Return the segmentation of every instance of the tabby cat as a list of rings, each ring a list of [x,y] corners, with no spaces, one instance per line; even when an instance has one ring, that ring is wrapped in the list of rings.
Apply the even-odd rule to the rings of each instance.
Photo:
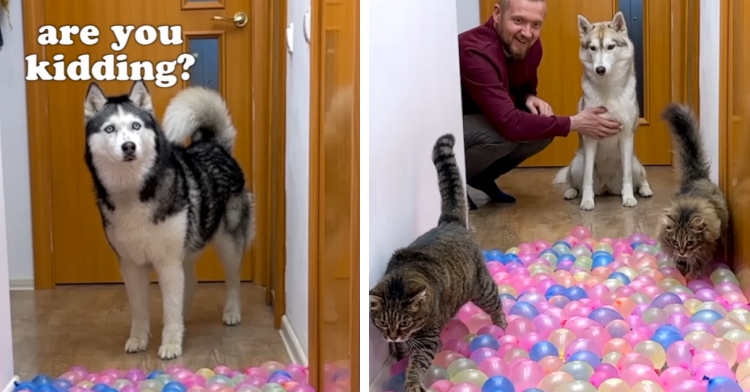
[[[667,106],[661,117],[669,123],[672,136],[680,158],[681,184],[675,196],[661,218],[658,237],[664,252],[674,260],[679,271],[688,278],[700,277],[707,272],[719,242],[724,236],[728,227],[729,214],[726,199],[720,188],[709,179],[710,162],[703,147],[698,121],[693,111],[688,106],[674,103]]]
[[[433,148],[432,159],[437,171],[442,202],[441,211],[437,226],[422,235],[409,245],[396,251],[390,259],[384,276],[370,292],[370,318],[387,342],[394,343],[397,359],[408,355],[409,361],[406,372],[405,392],[425,391],[423,377],[439,349],[439,335],[442,328],[466,302],[471,301],[491,316],[493,323],[504,330],[507,324],[496,286],[487,269],[481,249],[471,236],[467,227],[467,209],[462,179],[453,150],[455,139],[453,135],[447,134],[439,138]]]

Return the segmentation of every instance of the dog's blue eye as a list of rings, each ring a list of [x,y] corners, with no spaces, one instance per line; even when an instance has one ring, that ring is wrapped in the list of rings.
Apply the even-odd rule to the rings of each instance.
[[[140,129],[141,125],[139,124],[141,123],[135,122],[132,125],[132,129],[136,130]]]
[[[114,127],[112,125],[108,125],[110,126],[105,127],[104,131],[107,133],[111,133],[114,132]]]

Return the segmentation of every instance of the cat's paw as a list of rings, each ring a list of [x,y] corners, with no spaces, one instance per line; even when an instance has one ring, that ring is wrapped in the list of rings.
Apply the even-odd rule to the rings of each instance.
[[[565,200],[572,200],[578,197],[578,192],[577,190],[573,188],[570,188],[566,190],[563,195]]]
[[[632,208],[637,206],[637,201],[634,196],[623,196],[622,201],[622,205],[626,207]]]
[[[587,198],[583,199],[580,205],[580,209],[582,210],[589,211],[593,210],[595,208],[595,204],[593,198]]]
[[[405,387],[404,392],[426,392],[426,388],[422,385],[419,383],[409,385],[408,383]]]
[[[638,192],[641,197],[648,198],[653,196],[653,192],[649,186],[648,185],[644,185],[639,188]]]

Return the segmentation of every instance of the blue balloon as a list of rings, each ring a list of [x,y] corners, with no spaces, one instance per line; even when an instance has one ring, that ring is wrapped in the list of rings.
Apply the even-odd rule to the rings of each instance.
[[[563,241],[561,240],[556,242],[551,246],[563,245],[569,248],[571,248],[571,246],[567,241]]]
[[[484,392],[516,392],[515,388],[512,382],[507,378],[503,376],[498,375],[489,378],[483,385],[481,391]]]
[[[562,295],[565,293],[566,289],[564,286],[557,284],[551,286],[546,290],[545,295],[546,299],[548,300],[552,297],[558,295]]]
[[[630,283],[630,279],[624,274],[620,272],[614,272],[608,276],[608,279],[615,279],[619,280],[625,285],[631,284]]]
[[[14,388],[14,392],[17,391],[24,390],[35,391],[37,390],[37,386],[31,382],[26,381],[28,382],[23,382],[17,383],[15,387]]]
[[[502,302],[503,299],[516,300],[516,299],[513,295],[506,293],[502,293],[504,294],[499,294],[499,298]]]
[[[38,387],[36,391],[39,392],[58,392],[56,388],[53,385],[49,384],[43,384]]]
[[[516,302],[511,308],[509,312],[510,315],[516,315],[520,316],[529,320],[533,320],[533,318],[539,315],[539,311],[531,304],[527,302]]]
[[[595,268],[609,265],[611,263],[614,261],[614,257],[610,254],[605,252],[601,252],[600,254],[595,254],[592,258],[592,269]],[[600,252],[596,252],[594,253],[598,253]]]
[[[66,391],[74,385],[68,380],[64,379],[56,379],[53,384],[59,392],[60,391]]]
[[[470,342],[469,351],[473,352],[481,348],[490,348],[494,350],[499,349],[499,343],[496,338],[490,335],[484,334],[476,337]]]
[[[159,375],[164,374],[164,372],[159,370],[154,370],[148,374],[147,379],[154,379],[158,377]]]
[[[572,286],[568,288],[565,291],[564,295],[572,301],[580,300],[584,298],[588,298],[588,294],[587,294],[586,290],[581,287],[577,286]]]
[[[523,391],[521,392],[544,392],[544,391],[538,388],[529,388]]]
[[[721,376],[710,379],[708,383],[707,392],[743,392],[742,388],[738,384],[738,383],[726,377]]]
[[[537,362],[543,358],[549,356],[553,356],[558,357],[559,353],[558,349],[552,343],[548,341],[539,341],[532,346],[529,352],[529,358],[533,361]]]
[[[604,327],[610,322],[617,319],[623,320],[622,314],[613,309],[604,307],[600,307],[595,309],[590,312],[588,318],[589,318],[597,322]]]
[[[486,255],[485,253],[485,258],[489,261],[502,261],[503,255],[505,254],[501,251],[496,249],[492,249],[494,250],[487,251]]]
[[[637,242],[633,242],[631,245],[631,248],[634,250],[643,243]]]
[[[558,263],[562,262],[563,261],[568,261],[575,262],[576,258],[575,256],[569,253],[565,253],[565,254],[560,255],[558,259]]]
[[[53,383],[53,379],[50,377],[44,374],[40,374],[33,378],[31,382],[36,385],[39,386],[45,385]]]
[[[503,255],[501,262],[505,265],[506,265],[512,262],[519,262],[520,264],[520,259],[516,254],[511,253]]]
[[[577,361],[582,361],[587,363],[593,367],[591,368],[596,368],[601,362],[601,358],[593,352],[586,350],[582,350],[574,353],[570,355],[566,362]]]
[[[665,351],[674,343],[678,341],[683,340],[683,337],[680,333],[668,328],[664,328],[662,329],[657,329],[652,336],[651,340],[659,344],[663,347]]]
[[[100,383],[93,385],[91,388],[92,391],[97,392],[105,392],[110,388],[107,384],[101,383]]]
[[[713,325],[717,321],[723,318],[721,314],[713,310],[708,309],[704,309],[697,312],[693,314],[690,318],[691,322],[703,322],[709,325]]]
[[[171,381],[166,384],[162,389],[163,392],[185,392],[187,391],[187,387],[185,385],[180,382],[176,381]],[[289,376],[289,380],[293,377]],[[277,371],[278,372],[274,372],[274,374],[279,372]]]
[[[383,386],[385,391],[404,392],[405,388],[405,378],[406,378],[404,373],[399,373],[394,376],[386,382]]]

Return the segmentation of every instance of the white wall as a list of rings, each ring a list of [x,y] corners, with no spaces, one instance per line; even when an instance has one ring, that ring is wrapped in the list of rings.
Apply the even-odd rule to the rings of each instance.
[[[461,33],[472,28],[484,23],[486,21],[480,19],[480,0],[455,0],[456,4],[457,22],[457,29],[458,33]]]
[[[436,224],[440,211],[440,199],[435,169],[431,160],[432,147],[439,136],[446,133],[453,133],[457,139],[455,150],[463,174],[464,163],[457,39],[456,0],[380,0],[369,2],[369,90],[369,157],[369,289],[375,285],[384,272],[388,260],[393,250],[406,245]],[[387,358],[386,349],[376,331],[370,324],[370,379],[371,383]]]
[[[8,15],[0,10],[0,27],[4,41],[4,46],[0,48],[0,120],[3,129],[2,164],[4,168],[14,168],[4,174],[5,199],[8,206],[7,217],[12,229],[8,233],[8,249],[10,276],[14,283],[26,286],[32,286],[33,274],[33,254],[31,224],[31,211],[28,154],[28,135],[26,111],[25,76],[22,5],[22,0],[10,0],[10,15],[11,29],[8,23]]]
[[[0,191],[0,359],[0,389],[6,388],[12,381],[15,375],[14,370],[12,332],[11,314],[9,293],[8,262],[8,252],[6,251],[8,242],[6,223],[6,213],[4,192]],[[3,167],[9,167],[2,163],[4,159],[0,159],[0,188],[3,188]],[[4,144],[2,120],[4,115],[0,114],[0,147]],[[0,158],[4,158],[5,155],[2,148],[0,148]]]
[[[720,2],[715,0],[700,0],[700,35],[699,75],[700,124],[705,145],[712,162],[711,169],[711,179],[718,184],[719,132],[718,134],[719,114],[720,44]]]
[[[286,210],[286,316],[306,356],[309,355],[308,334],[308,248],[309,196],[309,163],[310,47],[303,35],[303,21],[305,13],[310,7],[310,0],[288,0],[287,13],[287,23],[293,23],[293,54],[287,52],[286,107]]]

